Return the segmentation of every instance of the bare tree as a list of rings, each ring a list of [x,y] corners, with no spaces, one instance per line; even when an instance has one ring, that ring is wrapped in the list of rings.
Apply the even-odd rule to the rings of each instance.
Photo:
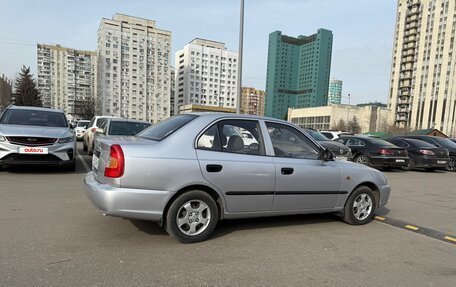
[[[355,134],[357,134],[361,132],[361,127],[358,121],[356,116],[354,116],[351,121],[348,122],[347,127],[348,132]]]
[[[16,81],[14,85],[14,92],[13,96],[15,105],[24,106],[37,106],[41,107],[42,103],[39,90],[37,89],[35,80],[30,72],[30,67],[23,66]]]
[[[385,130],[385,132],[392,135],[393,136],[397,136],[409,134],[411,131],[410,127],[397,127],[396,125],[392,124],[388,125],[386,125]]]
[[[5,108],[9,105],[11,104],[12,91],[12,87],[11,82],[6,79],[7,78],[0,77],[0,111]]]
[[[82,100],[75,100],[74,107],[74,114],[81,118],[82,119],[91,119],[96,113],[96,104],[94,98],[88,98],[90,99]]]
[[[345,121],[342,119],[340,119],[338,123],[335,125],[333,125],[332,129],[335,130],[341,131],[345,131],[347,130],[347,126]]]

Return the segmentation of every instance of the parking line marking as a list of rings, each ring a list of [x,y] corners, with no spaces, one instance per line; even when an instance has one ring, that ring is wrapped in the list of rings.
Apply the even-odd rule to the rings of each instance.
[[[77,156],[81,162],[83,166],[86,171],[86,172],[90,172],[91,170],[91,169],[87,164],[80,154],[78,153],[77,152]]]
[[[449,236],[445,236],[444,239],[451,241],[456,243],[456,238]]]
[[[419,234],[448,243],[452,244],[456,246],[456,235],[446,233],[436,230],[421,226],[400,220],[388,217],[379,216],[375,216],[374,219],[379,222],[399,228],[404,230],[411,231],[416,234]]]
[[[404,227],[415,231],[419,229],[418,227],[411,225],[407,225]]]

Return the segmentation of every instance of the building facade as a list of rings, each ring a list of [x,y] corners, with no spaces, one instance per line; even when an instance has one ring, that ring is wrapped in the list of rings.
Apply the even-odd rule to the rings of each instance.
[[[289,107],[296,108],[323,106],[327,105],[327,101],[331,62],[331,58],[333,37],[331,31],[323,29],[319,29],[316,34],[309,36],[299,36],[295,38],[284,35],[279,31],[275,31],[269,35],[268,59],[267,69],[265,115],[267,116],[284,119]]]
[[[170,116],[174,116],[175,114],[175,97],[176,79],[176,70],[174,67],[170,67],[170,73],[171,71],[170,77],[170,81],[171,85],[170,90]]]
[[[55,45],[37,44],[37,87],[40,92],[43,106],[63,110],[67,115],[70,120],[78,118],[78,114],[79,105],[89,104],[96,96],[96,90],[97,86],[96,82],[97,66],[96,52],[92,51],[79,50],[71,48],[66,48],[59,45]]]
[[[327,106],[295,109],[289,109],[288,114],[288,121],[293,123],[303,128],[311,128],[319,130],[328,130],[339,129],[337,127],[341,121],[346,125],[355,118],[360,126],[361,130],[361,133],[368,132],[374,132],[383,131],[391,124],[390,113],[389,109],[376,105],[357,106],[338,104],[332,104]]]
[[[179,107],[192,104],[225,108],[236,108],[237,102],[237,77],[238,53],[236,52],[227,50],[224,43],[208,40],[196,38],[180,50],[175,53],[175,66],[177,70],[176,83],[175,108],[176,114],[179,110]]]
[[[334,78],[332,78],[329,83],[328,94],[328,105],[331,104],[341,104],[342,96],[342,86],[343,82]]]
[[[115,14],[112,19],[102,19],[99,27],[97,44],[98,66],[98,104],[99,114],[149,121],[155,123],[170,116],[171,78],[170,64],[171,58],[171,32],[156,28],[156,21],[119,14]]]
[[[12,103],[12,92],[13,82],[3,74],[0,74],[0,112]]]
[[[265,93],[265,91],[249,87],[242,87],[241,108],[241,114],[248,114],[255,115],[264,116]]]
[[[450,136],[456,136],[456,57],[455,53],[456,7],[456,1],[448,0],[398,0],[394,47],[392,64],[390,88],[388,104],[392,111],[392,119],[397,126],[403,128],[409,128],[413,130],[433,128],[438,129]]]

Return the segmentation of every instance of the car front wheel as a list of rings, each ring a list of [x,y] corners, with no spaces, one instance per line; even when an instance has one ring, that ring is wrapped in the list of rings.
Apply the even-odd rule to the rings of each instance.
[[[373,192],[370,188],[365,186],[361,186],[351,193],[345,205],[344,210],[343,220],[347,223],[353,225],[360,225],[365,224],[371,221],[374,215],[376,205],[375,198]]]
[[[168,233],[182,243],[193,243],[203,241],[211,235],[218,221],[218,209],[215,201],[208,193],[198,190],[192,190],[177,197],[170,206],[166,215],[166,219],[165,226]]]

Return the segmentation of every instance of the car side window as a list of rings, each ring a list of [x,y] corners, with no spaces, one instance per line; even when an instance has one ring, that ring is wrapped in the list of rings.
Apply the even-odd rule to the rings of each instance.
[[[269,135],[271,139],[273,145],[275,157],[280,157],[297,158],[306,159],[311,159],[315,160],[320,159],[320,153],[318,147],[313,144],[311,140],[298,130],[294,128],[287,125],[280,124],[267,122],[266,124],[268,129]]]
[[[350,138],[347,143],[348,146],[365,146],[365,143],[362,141],[358,139],[352,138]]]
[[[324,132],[320,132],[329,139],[333,139],[333,135],[330,133]]]
[[[410,146],[405,142],[400,140],[393,143],[394,144],[400,147],[404,147],[405,148]]]
[[[102,129],[103,131],[102,135],[103,134],[106,135],[107,133],[106,124],[107,126],[107,121],[103,121],[103,123],[102,121],[98,128]]]
[[[223,120],[214,124],[198,139],[197,148],[207,150],[256,155],[264,155],[264,144],[262,139],[258,121],[248,120]]]

